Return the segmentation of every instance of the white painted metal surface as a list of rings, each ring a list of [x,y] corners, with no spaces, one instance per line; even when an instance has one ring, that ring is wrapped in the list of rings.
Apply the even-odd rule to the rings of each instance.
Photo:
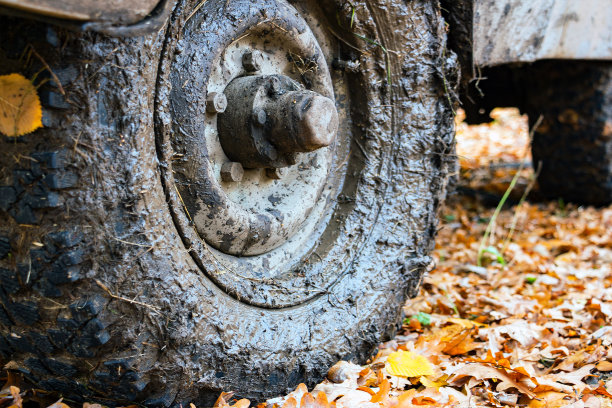
[[[612,0],[475,0],[473,25],[473,55],[474,63],[479,66],[490,66],[513,62],[530,62],[542,59],[581,59],[612,60]]]

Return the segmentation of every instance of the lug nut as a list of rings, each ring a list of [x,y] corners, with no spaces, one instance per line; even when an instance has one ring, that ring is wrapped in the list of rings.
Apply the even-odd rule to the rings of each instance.
[[[262,109],[256,109],[253,114],[253,121],[255,125],[262,127],[266,124],[267,119],[267,115],[265,111]]]
[[[286,168],[266,168],[266,176],[272,179],[278,180],[286,176],[287,172],[288,172]]]
[[[243,67],[249,72],[254,72],[260,70],[264,60],[263,55],[260,51],[256,50],[252,50],[254,51],[249,51],[244,54],[242,60]]]
[[[238,182],[242,181],[244,174],[244,170],[242,164],[237,162],[227,162],[222,165],[221,172],[221,177],[223,181],[228,182]]]
[[[212,92],[207,95],[206,108],[207,112],[212,113],[221,113],[225,112],[228,103],[226,96],[222,93]]]
[[[279,79],[273,76],[270,80],[268,87],[269,94],[274,95],[278,95],[281,91],[282,88],[281,83]]]

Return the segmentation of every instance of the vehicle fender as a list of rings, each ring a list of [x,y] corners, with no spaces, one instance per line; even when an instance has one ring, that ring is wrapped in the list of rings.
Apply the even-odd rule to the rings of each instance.
[[[491,66],[519,62],[529,62],[545,59],[573,59],[612,60],[612,0],[476,0],[474,4],[473,21],[473,63],[478,66]]]

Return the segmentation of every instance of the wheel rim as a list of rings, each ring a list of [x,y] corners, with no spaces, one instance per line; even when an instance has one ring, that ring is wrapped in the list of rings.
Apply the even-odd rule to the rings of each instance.
[[[324,55],[329,55],[329,40],[325,37],[326,54],[317,43],[322,38],[320,30],[314,36],[305,21],[295,9],[283,0],[267,1],[258,2],[240,1],[232,3],[233,7],[217,8],[211,3],[192,16],[183,28],[176,22],[170,26],[160,69],[157,93],[157,141],[163,180],[174,221],[183,241],[201,270],[228,293],[241,301],[262,307],[275,308],[294,306],[326,293],[328,288],[345,272],[355,252],[349,249],[361,246],[367,234],[356,233],[349,243],[344,242],[337,248],[336,241],[347,213],[351,211],[359,172],[364,163],[362,156],[356,159],[350,147],[352,129],[347,85],[341,74],[335,75],[328,70]],[[227,113],[205,114],[207,104],[214,103],[214,95],[226,91],[230,82],[253,75],[248,73],[227,73],[227,65],[214,63],[223,59],[241,60],[247,51],[263,49],[265,59],[275,45],[268,36],[273,29],[285,36],[298,35],[301,41],[293,41],[291,51],[275,52],[290,70],[264,65],[260,73],[266,77],[283,75],[306,89],[325,96],[336,97],[339,123],[337,135],[330,145],[309,153],[298,153],[296,163],[281,180],[270,180],[269,169],[245,169],[242,182],[231,182],[231,160],[216,131],[210,124]],[[205,197],[209,204],[222,201],[216,187],[226,188],[223,193],[235,203],[244,198],[244,179],[255,185],[264,178],[278,192],[301,177],[301,188],[291,188],[292,194],[284,194],[285,213],[294,221],[271,238],[247,247],[227,245],[217,236],[206,236],[207,231],[219,232],[213,226],[218,212],[201,213],[202,217],[214,220],[202,222],[199,228],[190,208],[198,208],[193,197]],[[218,27],[224,25],[232,28],[221,35],[193,37],[193,33],[212,24]],[[294,62],[297,58],[302,61],[316,61],[319,67],[314,76],[304,65],[296,67]],[[254,195],[269,208],[274,195],[265,190]],[[208,91],[208,96],[190,94],[188,82]],[[199,194],[193,187],[194,167],[207,177],[198,180]],[[319,168],[307,178],[299,167],[313,164]],[[188,154],[199,157],[195,167],[184,157]],[[289,38],[281,38],[280,44],[290,44]],[[205,144],[196,135],[206,133]],[[280,218],[273,208],[268,213]],[[199,154],[195,146],[210,155]],[[362,226],[354,224],[354,229],[363,231]],[[216,238],[222,242],[218,246],[212,241]],[[301,211],[293,213],[296,203]],[[238,50],[227,55],[228,48]],[[206,122],[195,119],[206,116]]]

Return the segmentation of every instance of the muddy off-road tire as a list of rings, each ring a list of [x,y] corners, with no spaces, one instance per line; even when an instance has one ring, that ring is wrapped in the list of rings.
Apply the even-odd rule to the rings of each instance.
[[[612,64],[608,62],[580,61],[543,61],[535,64],[529,70],[526,87],[527,93],[525,102],[531,129],[542,114],[543,121],[535,130],[532,146],[533,161],[535,168],[541,167],[538,179],[539,190],[547,197],[580,203],[598,205],[606,205],[612,203]]]
[[[42,70],[36,81],[49,78],[39,89],[44,111],[44,128],[26,136],[0,138],[0,353],[10,369],[19,371],[38,387],[58,391],[71,400],[101,401],[107,404],[142,402],[151,407],[189,401],[208,406],[222,390],[234,390],[247,397],[261,399],[322,378],[337,359],[364,361],[379,342],[396,330],[405,296],[414,294],[428,266],[447,174],[453,162],[452,92],[456,83],[456,61],[446,48],[444,24],[436,1],[296,1],[289,4],[281,0],[180,0],[167,26],[156,34],[134,38],[112,38],[101,34],[74,32],[32,21],[1,17],[0,74],[19,72],[29,77]],[[227,109],[218,94],[229,81],[251,80],[248,86],[260,87],[256,74],[284,74],[281,79],[262,78],[278,96],[257,93],[257,98],[279,98],[291,89],[325,108],[333,98],[339,116],[325,116],[328,131],[338,124],[338,133],[329,146],[307,153],[258,157],[266,165],[259,169],[229,164],[217,136],[232,144],[226,129],[240,138],[268,124],[260,110],[240,121],[235,119],[242,99],[227,91]],[[43,67],[42,58],[61,82],[61,88]],[[244,55],[255,48],[261,55]],[[321,109],[322,116],[334,109]]]

